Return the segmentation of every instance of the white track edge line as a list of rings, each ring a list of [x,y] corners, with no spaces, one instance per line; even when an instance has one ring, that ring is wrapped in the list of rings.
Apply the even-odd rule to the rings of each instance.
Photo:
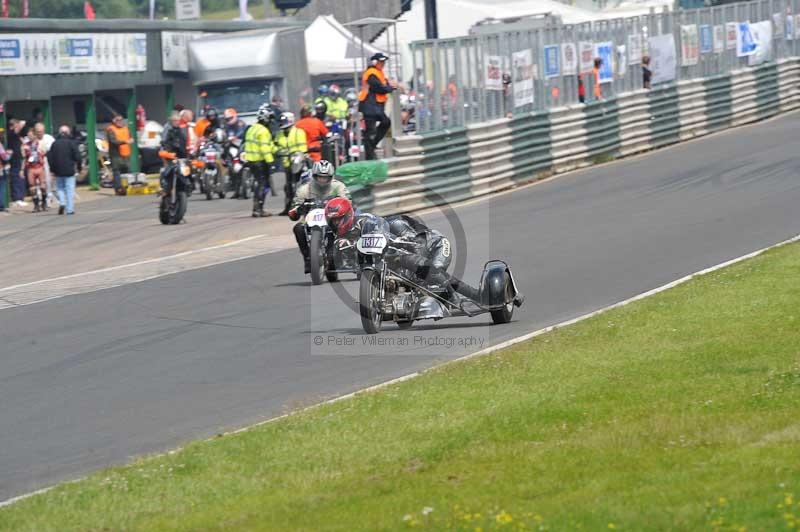
[[[492,353],[553,331],[585,320],[606,312],[646,298],[685,283],[694,278],[705,275],[758,256],[768,251],[800,241],[800,234],[789,239],[693,273],[666,284],[586,314],[519,336],[467,355],[446,361],[426,369],[408,374],[317,403],[312,405],[231,431],[224,432],[219,435],[200,441],[208,441],[217,439],[221,436],[227,436],[241,433],[324,406],[336,403],[359,395],[376,391],[398,383],[410,380],[431,371],[435,370],[476,357]],[[17,496],[0,502],[0,509],[25,499],[42,494],[62,485],[80,482],[88,477],[80,478],[63,482],[28,493]],[[185,447],[185,445],[171,450],[141,457],[146,459],[175,454]]]
[[[269,235],[265,233],[248,237],[242,239],[213,246],[191,250],[167,256],[156,258],[94,270],[52,278],[44,279],[16,285],[0,288],[0,292],[31,286],[39,284],[104,273],[147,264],[162,262],[191,255],[225,248],[233,246],[249,241],[265,237],[270,238],[280,235]]]

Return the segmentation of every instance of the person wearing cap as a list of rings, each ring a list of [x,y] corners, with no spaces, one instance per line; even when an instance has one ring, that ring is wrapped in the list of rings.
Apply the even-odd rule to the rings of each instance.
[[[391,122],[385,111],[385,105],[388,99],[388,95],[397,88],[397,82],[387,78],[384,72],[384,66],[389,56],[379,52],[370,57],[371,65],[363,74],[361,90],[359,94],[359,111],[363,114],[365,123],[364,144],[367,160],[372,160],[376,158],[375,152],[376,148],[391,126]]]

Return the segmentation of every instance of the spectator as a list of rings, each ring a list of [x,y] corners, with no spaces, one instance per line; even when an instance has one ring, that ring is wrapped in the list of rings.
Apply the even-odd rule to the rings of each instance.
[[[50,148],[55,140],[53,136],[45,132],[45,127],[43,123],[39,122],[33,126],[33,135],[38,139],[40,147],[45,155],[49,152]],[[52,201],[52,183],[49,165],[47,158],[45,156],[44,161],[44,171],[47,195],[48,207]]]
[[[502,76],[503,93],[502,91],[504,116],[510,119],[513,115],[513,95],[511,74],[505,73]]]
[[[296,123],[296,127],[304,131],[306,135],[308,152],[309,156],[315,163],[322,159],[322,151],[323,147],[322,142],[329,133],[329,131],[322,120],[313,114],[310,106],[306,105],[300,110],[301,119]]]
[[[131,152],[131,147],[133,140],[123,118],[120,114],[115,114],[112,120],[112,124],[106,129],[107,138],[109,146],[109,154],[114,181],[114,188],[117,195],[122,195],[126,192],[122,189],[121,174],[129,172],[129,168]]]
[[[66,124],[59,127],[58,137],[53,143],[47,155],[50,168],[56,177],[56,186],[59,204],[59,216],[65,214],[70,215],[74,214],[74,202],[76,178],[76,174],[81,162],[81,157],[77,145],[72,141],[70,128]]]
[[[27,122],[13,118],[9,120],[8,143],[7,147],[10,154],[10,166],[9,185],[11,193],[11,200],[13,204],[20,207],[24,207],[29,204],[24,201],[26,184],[22,171],[24,158],[22,148],[23,131]]]
[[[652,72],[650,68],[650,58],[647,54],[642,57],[642,68],[643,84],[643,88],[648,90],[651,88],[651,84]]]
[[[190,156],[194,154],[199,143],[199,139],[196,134],[195,129],[196,125],[194,121],[194,115],[193,111],[184,108],[184,109],[180,111],[178,116],[179,128],[183,130],[183,134],[186,140],[187,146],[187,152]]]
[[[34,212],[38,212],[46,209],[46,198],[43,197],[41,204],[36,192],[37,185],[46,189],[45,169],[46,153],[42,142],[36,133],[36,127],[42,124],[36,124],[30,131],[23,144],[22,148],[24,159],[24,167],[30,194],[34,202]]]
[[[5,203],[6,195],[6,188],[8,185],[8,162],[10,161],[11,155],[3,146],[0,140],[0,212],[6,212],[6,207]],[[0,128],[0,136],[6,131],[2,128]]]
[[[578,98],[580,103],[585,103],[586,94],[586,90],[584,80],[584,74],[580,72],[577,76],[578,88]]]
[[[603,62],[602,58],[598,57],[594,59],[593,76],[593,84],[594,82],[593,91],[593,95],[595,100],[603,100],[600,79],[600,70],[602,66]]]

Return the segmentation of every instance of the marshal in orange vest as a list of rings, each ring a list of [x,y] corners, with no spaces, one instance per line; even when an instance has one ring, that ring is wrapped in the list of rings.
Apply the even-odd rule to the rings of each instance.
[[[370,76],[375,75],[383,85],[388,85],[388,80],[383,71],[373,66],[368,68],[364,73],[362,77],[362,86],[358,98],[360,102],[364,102],[368,98],[369,90],[368,80]],[[375,94],[376,102],[380,104],[385,104],[388,99],[388,94]]]
[[[108,130],[112,131],[117,142],[119,142],[118,149],[121,157],[130,157],[131,153],[131,148],[128,142],[131,138],[129,129],[126,127],[118,127],[113,124],[108,127]]]

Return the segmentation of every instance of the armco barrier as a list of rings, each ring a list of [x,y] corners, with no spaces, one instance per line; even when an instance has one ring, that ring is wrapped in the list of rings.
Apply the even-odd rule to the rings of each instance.
[[[765,119],[800,107],[800,59],[789,59],[712,78],[683,81],[668,87],[624,94],[612,100],[559,108],[546,113],[533,113],[420,136],[402,137],[395,144],[395,157],[389,160],[389,178],[383,183],[355,191],[355,201],[360,208],[381,214],[407,212],[484,195],[538,179],[543,176],[579,168],[607,158],[622,157],[665,146],[732,127]]]

